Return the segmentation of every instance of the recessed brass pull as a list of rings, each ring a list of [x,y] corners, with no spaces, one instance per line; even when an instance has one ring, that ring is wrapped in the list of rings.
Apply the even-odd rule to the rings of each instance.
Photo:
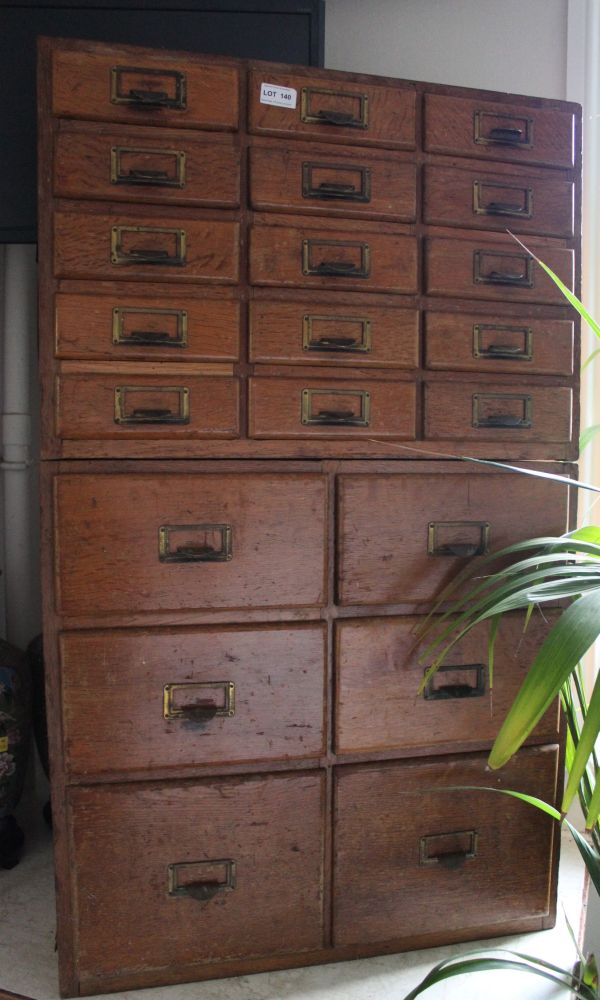
[[[179,563],[187,563],[202,562],[209,563],[229,561],[232,559],[232,529],[230,524],[205,524],[177,525],[164,525],[159,528],[159,558],[160,562]]]
[[[326,261],[324,260],[317,265],[314,273],[331,275],[360,273],[360,268],[351,262],[341,261]]]
[[[518,346],[490,344],[486,350],[485,355],[497,357],[512,358],[510,357],[517,356],[522,357],[522,351]]]
[[[486,213],[490,215],[510,215],[508,216],[522,215],[526,214],[525,208],[517,204],[513,204],[497,202],[489,202],[485,207]]]
[[[354,92],[337,91],[323,88],[304,87],[301,91],[301,102],[300,117],[302,122],[308,123],[367,129],[368,125],[368,95]],[[339,102],[352,102],[357,108],[356,113],[334,108],[323,108],[313,109],[313,101],[319,97],[332,98],[337,98]]]
[[[234,890],[236,886],[236,863],[230,859],[201,862],[189,862],[169,865],[167,870],[168,884],[168,895],[174,897],[187,897],[200,902],[206,902],[214,898],[217,894]]]
[[[319,191],[325,194],[336,195],[355,192],[356,188],[354,184],[347,184],[323,181],[318,186]]]
[[[477,393],[473,395],[472,416],[472,426],[476,428],[484,428],[529,429],[532,425],[532,398],[527,394],[505,393]],[[506,410],[499,410],[498,406],[505,406]]]
[[[347,423],[350,421],[356,416],[352,410],[341,410],[337,411],[331,410],[319,410],[317,414],[317,418],[322,418],[322,422],[331,423]]]
[[[439,864],[450,870],[455,870],[461,867],[468,860],[477,857],[478,835],[476,830],[469,830],[442,834],[438,834],[422,837],[420,841],[420,861],[421,865]]]
[[[151,183],[158,180],[167,180],[169,175],[166,171],[158,170],[144,170],[136,168],[133,168],[128,171],[127,177],[134,181]]]
[[[163,687],[163,717],[168,720],[178,720],[198,722],[205,722],[215,717],[225,717],[232,718],[235,714],[235,684],[230,681],[212,681],[208,682],[189,682],[178,684],[168,684]]]
[[[172,409],[165,409],[137,408],[132,411],[132,417],[144,417],[162,421],[165,417],[169,417],[173,415]]]
[[[136,67],[118,66],[111,69],[111,102],[117,104],[127,104],[141,109],[166,108],[181,110],[186,107],[186,82],[185,75],[178,71]],[[156,81],[156,88],[152,85]]]
[[[476,250],[473,255],[473,279],[475,284],[492,284],[526,288],[533,288],[533,258],[524,255],[499,251],[486,251]],[[507,267],[521,265],[522,269],[519,273],[509,270],[498,270],[498,260],[505,260]]]
[[[427,683],[424,692],[424,700],[461,700],[466,698],[479,697],[483,696],[485,692],[485,666],[481,663],[474,664],[448,665],[440,667]]]
[[[347,338],[341,337],[336,338],[330,337],[321,337],[314,345],[314,349],[322,348],[337,349],[342,349],[346,347],[350,347],[358,343],[357,342],[356,338],[346,337]]]
[[[522,142],[523,130],[518,128],[504,127],[497,127],[491,129],[488,137],[500,143],[511,144],[518,144]]]
[[[428,555],[444,557],[467,558],[487,553],[489,547],[490,527],[489,522],[467,521],[440,521],[429,523],[428,528],[427,551]]]
[[[133,330],[129,336],[129,340],[143,343],[152,342],[166,342],[171,340],[168,331],[143,331]]]
[[[134,257],[139,260],[143,259],[147,262],[162,261],[169,258],[169,254],[167,250],[162,249],[140,248],[133,248],[128,252],[131,257]]]

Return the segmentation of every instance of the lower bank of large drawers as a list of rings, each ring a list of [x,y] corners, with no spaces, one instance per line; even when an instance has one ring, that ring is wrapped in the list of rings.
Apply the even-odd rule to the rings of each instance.
[[[324,898],[330,894],[325,872],[326,806],[324,773],[315,770],[290,774],[205,779],[200,781],[81,787],[70,790],[80,976],[83,987],[133,975],[138,970],[178,969],[179,978],[198,974],[200,965],[267,955],[314,952],[345,945],[435,939],[436,934],[488,934],[518,921],[524,913],[542,923],[550,911],[550,863],[553,835],[552,820],[514,799],[485,792],[443,790],[446,785],[479,785],[519,789],[554,798],[558,757],[556,747],[526,749],[499,776],[486,773],[484,756],[456,757],[425,763],[394,763],[335,769],[335,841],[333,875],[333,943],[325,921]],[[99,846],[110,864],[99,864]]]

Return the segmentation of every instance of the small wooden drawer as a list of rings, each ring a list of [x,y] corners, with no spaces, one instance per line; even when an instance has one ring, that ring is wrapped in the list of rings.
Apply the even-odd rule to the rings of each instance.
[[[139,298],[119,291],[109,295],[58,293],[55,300],[55,332],[56,356],[62,359],[78,359],[128,361],[195,362],[200,361],[231,362],[239,359],[240,304],[222,290],[218,298],[208,296],[208,291],[199,297],[147,295]]]
[[[432,238],[426,241],[426,293],[433,295],[443,295],[496,300],[564,305],[565,299],[558,288],[533,258],[508,238],[504,241],[492,243],[483,240]],[[541,257],[571,291],[574,287],[574,254],[572,250],[545,246],[538,251]]]
[[[324,810],[324,778],[319,772],[295,774],[223,778],[181,783],[154,783],[76,787],[69,794],[73,844],[72,873],[75,883],[80,977],[91,986],[100,977],[121,976],[143,969],[148,973],[178,969],[178,977],[220,960],[316,950],[323,946]],[[111,864],[98,864],[99,844]]]
[[[166,466],[164,473],[59,474],[55,481],[55,527],[57,542],[58,610],[65,615],[100,617],[105,614],[121,615],[184,610],[319,606],[326,600],[325,569],[326,535],[326,484],[323,476],[309,473],[269,474],[170,472]]]
[[[533,388],[522,385],[509,385],[505,382],[491,383],[453,383],[430,383],[425,386],[425,408],[424,435],[426,439],[442,440],[447,439],[498,441],[566,443],[572,439],[572,390],[567,387],[546,386]]]
[[[417,294],[417,242],[414,236],[385,234],[375,231],[357,231],[349,223],[343,228],[317,230],[310,228],[259,225],[251,228],[250,281],[256,285],[305,287],[363,291],[383,291],[408,294]]]
[[[300,74],[279,69],[275,70],[253,70],[249,75],[249,132],[287,137],[311,138],[318,141],[409,149],[415,149],[416,95],[410,84],[391,86],[360,83],[332,74]]]
[[[496,103],[481,99],[428,94],[425,98],[425,147],[429,152],[476,156],[480,158],[571,168],[574,164],[574,144],[575,122],[573,114],[563,108],[539,107],[523,104]]]
[[[435,166],[425,167],[424,222],[434,225],[452,225],[479,229],[504,231],[508,228],[521,233],[530,233],[568,238],[574,235],[574,183],[553,176],[533,177],[515,173],[492,173],[480,171],[476,165],[467,170]]]
[[[472,371],[483,374],[504,373],[572,376],[574,368],[574,323],[568,320],[540,319],[524,313],[518,317],[499,314],[489,315],[478,313],[449,313],[428,311],[425,316],[425,346],[426,368],[438,370]]]
[[[219,376],[186,375],[179,369],[151,375],[142,372],[147,366],[133,364],[130,370],[107,363],[105,372],[88,371],[78,362],[66,362],[65,367],[72,365],[77,368],[77,372],[64,371],[57,379],[57,436],[66,439],[173,439],[233,438],[239,436],[239,380],[231,377]]]
[[[338,769],[336,787],[336,829],[334,867],[334,941],[336,945],[364,944],[417,938],[423,943],[458,936],[462,939],[496,936],[504,928],[543,929],[551,915],[550,889],[552,884],[553,842],[560,828],[549,816],[515,798],[491,793],[487,788],[518,790],[553,803],[557,794],[558,748],[552,746],[524,750],[500,772],[488,772],[485,756],[450,757],[441,762],[358,766]],[[460,786],[480,786],[482,790],[460,790]]]
[[[250,197],[253,208],[327,215],[358,216],[411,223],[416,217],[416,164],[399,159],[397,154],[376,154],[363,150],[297,145],[301,148],[283,149],[277,146],[255,146],[250,149]]]
[[[239,226],[238,222],[183,218],[145,217],[141,215],[100,214],[70,210],[54,212],[54,265],[56,277],[152,281],[237,283],[239,275]]]
[[[54,115],[69,118],[136,124],[144,124],[231,131],[237,130],[239,119],[239,77],[237,66],[207,62],[204,57],[196,63],[188,54],[184,59],[162,52],[124,49],[115,46],[111,53],[106,54],[96,51],[56,49],[52,52],[51,110]]]
[[[325,633],[322,624],[266,627],[226,627],[179,630],[70,632],[61,636],[61,675],[67,766],[70,773],[79,776],[166,769],[204,764],[236,763],[318,756],[324,752],[324,693]]]
[[[446,469],[443,474],[432,471],[378,475],[340,475],[338,487],[338,599],[342,605],[377,605],[431,602],[464,565],[466,558],[495,551],[522,539],[563,533],[567,527],[568,503],[567,492],[556,488],[554,484],[522,474],[500,473],[461,473]]]
[[[418,367],[419,351],[418,314],[415,310],[371,305],[369,296],[354,294],[342,305],[333,305],[326,299],[317,302],[312,295],[283,300],[257,299],[250,302],[250,361],[259,363],[314,364],[318,365],[414,369]]]
[[[336,628],[336,681],[335,740],[338,754],[389,750],[432,754],[447,752],[450,748],[477,749],[492,743],[549,628],[548,618],[535,613],[524,632],[524,615],[512,615],[502,619],[496,643],[492,692],[488,675],[488,625],[480,625],[455,646],[421,696],[417,693],[430,659],[424,663],[418,659],[427,642],[415,647],[415,633],[422,620],[410,616],[338,621]],[[534,737],[537,742],[551,742],[559,739],[559,716],[557,702],[536,729]]]
[[[371,381],[358,380],[350,382],[314,379],[267,378],[251,378],[249,412],[250,421],[249,434],[255,438],[351,438],[370,437],[407,439],[414,440],[416,433],[416,392],[414,384],[409,382]]]
[[[166,134],[155,130],[110,129],[69,123],[57,133],[54,158],[54,195],[65,198],[102,199],[113,201],[144,202],[192,206],[238,207],[240,202],[240,182],[239,153],[230,137],[198,139],[188,132]]]

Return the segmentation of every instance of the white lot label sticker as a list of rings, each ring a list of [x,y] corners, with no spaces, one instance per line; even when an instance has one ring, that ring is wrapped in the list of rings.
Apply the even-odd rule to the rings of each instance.
[[[297,91],[292,88],[287,88],[267,83],[261,83],[260,103],[295,109],[297,102]]]

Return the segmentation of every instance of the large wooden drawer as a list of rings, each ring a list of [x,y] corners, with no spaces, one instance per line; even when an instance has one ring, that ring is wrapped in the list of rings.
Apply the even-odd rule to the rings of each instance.
[[[462,311],[453,313],[427,311],[425,315],[425,364],[428,369],[473,371],[483,375],[497,373],[555,375],[571,376],[574,369],[574,324],[571,320],[541,319],[524,312],[517,317],[504,314],[467,313]]]
[[[497,441],[568,443],[572,439],[573,417],[572,390],[568,387],[553,386],[533,387],[503,382],[454,382],[450,383],[430,383],[425,386],[424,438],[435,440]]]
[[[62,374],[57,377],[57,407],[56,420],[57,436],[66,439],[129,439],[178,440],[212,438],[230,438],[239,436],[239,380],[231,377],[196,374],[187,374],[189,367],[170,365],[157,370],[158,366],[131,363],[131,369],[109,363],[98,363],[90,368],[79,362],[64,362]],[[74,366],[76,371],[67,370]]]
[[[54,212],[54,268],[56,277],[183,282],[207,281],[233,284],[239,280],[239,226],[238,222],[186,217],[148,217],[143,214],[98,214],[74,210]]]
[[[374,291],[417,294],[417,242],[415,237],[410,235],[382,233],[376,230],[358,232],[349,222],[343,227],[340,223],[337,229],[325,228],[321,231],[311,228],[256,225],[251,229],[250,282],[256,285],[325,288],[337,290]]]
[[[317,949],[323,945],[324,780],[320,773],[206,780],[198,782],[80,787],[70,791],[73,848],[72,871],[75,888],[80,977],[90,988],[95,978],[161,969],[181,971],[219,960]]]
[[[418,936],[421,941],[429,936],[489,937],[504,925],[518,926],[520,919],[541,930],[551,918],[551,900],[553,839],[559,830],[554,820],[524,802],[490,792],[462,790],[458,786],[492,786],[496,789],[516,789],[554,803],[558,771],[557,747],[527,748],[499,772],[488,772],[485,756],[457,757],[430,763],[376,765],[338,769],[336,787],[336,828],[334,870],[334,940],[336,945],[387,941]]]
[[[431,659],[420,661],[419,656],[427,642],[415,647],[415,634],[422,621],[413,616],[338,621],[336,625],[336,679],[335,736],[337,753],[350,753],[392,750],[405,753],[443,753],[453,748],[478,749],[493,742],[533,659],[549,628],[548,618],[538,613],[533,616],[525,632],[523,614],[502,618],[496,642],[492,689],[488,677],[488,623],[480,625],[453,648],[420,697],[417,693]],[[559,736],[558,703],[546,715],[535,731],[534,738],[539,743],[557,741]]]
[[[511,172],[497,173],[482,172],[476,164],[467,169],[457,169],[453,167],[427,166],[425,170],[424,222],[434,225],[452,225],[470,228],[504,231],[508,228],[518,233],[530,233],[568,238],[574,235],[574,183],[552,175],[534,176]]]
[[[249,356],[251,361],[261,363],[280,363],[343,367],[369,367],[415,369],[419,361],[419,318],[416,310],[372,305],[370,296],[352,294],[341,304],[333,304],[325,298],[315,300],[315,296],[299,295],[282,300],[256,299],[250,302]]]
[[[239,357],[240,304],[223,289],[216,293],[206,289],[199,296],[152,294],[138,297],[119,291],[109,294],[82,294],[60,293],[55,296],[55,344],[57,358],[66,359],[159,361],[163,362],[234,361]]]
[[[252,71],[249,75],[249,132],[290,138],[295,137],[335,143],[366,145],[411,149],[415,148],[416,108],[416,94],[410,84],[388,86],[350,81],[336,74],[302,74],[279,67]],[[290,95],[283,107],[273,103],[273,87],[283,89]]]
[[[239,74],[236,65],[212,63],[204,58],[196,62],[189,54],[184,57],[156,50],[134,51],[114,46],[111,53],[65,49],[52,51],[51,108],[53,115],[91,120],[221,130],[237,130],[239,121]]]
[[[565,300],[561,292],[550,278],[534,260],[507,237],[505,241],[493,243],[484,240],[431,238],[426,241],[426,290],[428,294],[508,301],[565,305]],[[541,257],[571,291],[574,287],[574,254],[572,250],[545,246],[538,250]]]
[[[429,152],[455,154],[488,159],[547,165],[568,168],[574,166],[574,115],[563,107],[537,107],[527,104],[501,102],[442,95],[426,94],[425,99],[425,147]]]
[[[453,472],[447,469],[441,474],[432,472],[377,475],[340,475],[338,482],[338,600],[345,605],[371,605],[408,602],[430,602],[464,565],[466,558],[494,551],[522,539],[563,533],[567,528],[567,498],[565,489],[528,475],[505,473],[496,474]]]
[[[195,138],[190,132],[164,133],[157,130],[116,128],[70,123],[59,131],[56,138],[54,158],[54,194],[59,197],[84,199],[89,198],[119,201],[234,208],[240,204],[240,175],[239,152],[230,136]]]
[[[416,388],[409,382],[358,379],[354,381],[321,380],[317,378],[291,379],[279,378],[254,378],[250,380],[249,433],[254,438],[302,438],[329,437],[353,438],[368,437],[414,439],[416,435]]]
[[[57,610],[68,616],[97,616],[183,609],[317,606],[325,601],[326,501],[325,479],[320,474],[198,473],[188,472],[120,474],[64,474],[55,480],[55,513],[57,592]]]
[[[282,148],[278,145],[254,146],[250,148],[250,200],[253,207],[259,209],[333,215],[354,216],[412,223],[416,217],[416,165],[400,158],[398,154],[377,154],[364,150],[299,145],[299,148]]]
[[[162,771],[169,768],[318,756],[324,752],[325,633],[323,624],[310,625],[153,630],[90,631],[63,633],[60,639],[64,737],[67,770],[75,776],[105,775],[116,772]]]

